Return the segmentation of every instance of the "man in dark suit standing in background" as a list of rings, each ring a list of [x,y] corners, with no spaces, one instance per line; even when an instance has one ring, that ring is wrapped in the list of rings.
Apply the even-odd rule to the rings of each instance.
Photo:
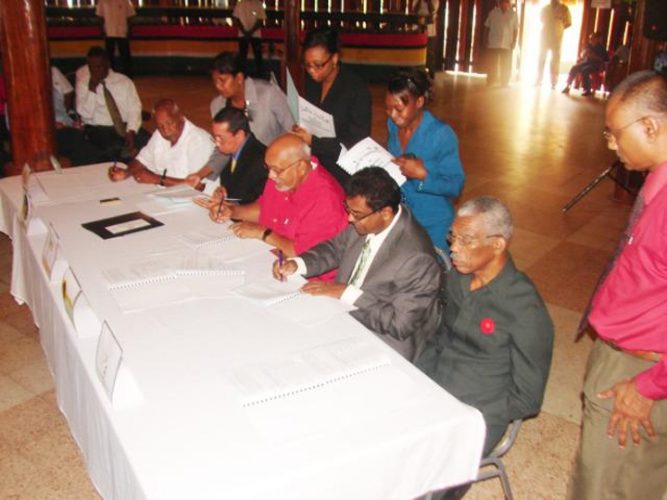
[[[277,261],[274,265],[274,277],[279,278],[296,273],[312,277],[337,268],[335,282],[312,281],[302,287],[305,293],[335,297],[357,307],[351,314],[406,358],[413,359],[420,351],[426,339],[436,331],[439,317],[438,291],[440,284],[440,275],[432,244],[424,229],[418,224],[407,207],[400,205],[401,196],[399,187],[386,171],[378,167],[370,167],[353,174],[347,184],[345,205],[350,225],[335,237],[318,245],[281,265]]]

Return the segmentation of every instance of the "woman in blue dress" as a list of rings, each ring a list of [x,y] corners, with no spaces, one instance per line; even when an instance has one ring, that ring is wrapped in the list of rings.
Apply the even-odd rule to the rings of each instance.
[[[446,238],[454,216],[453,200],[460,194],[464,181],[464,175],[458,151],[458,140],[452,128],[436,118],[425,108],[428,98],[430,85],[428,77],[422,70],[410,68],[401,68],[394,73],[389,81],[386,94],[385,103],[388,116],[388,149],[408,180],[401,187],[406,203],[420,223],[424,226],[436,247],[449,252]]]

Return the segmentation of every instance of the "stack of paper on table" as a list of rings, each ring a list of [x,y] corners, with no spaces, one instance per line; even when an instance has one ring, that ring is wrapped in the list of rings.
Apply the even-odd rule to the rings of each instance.
[[[337,316],[355,309],[355,307],[347,304],[338,299],[322,296],[315,296],[303,293],[299,291],[305,282],[303,278],[296,276],[291,276],[286,281],[270,280],[248,283],[232,290],[236,294],[249,299],[267,308],[267,310],[288,320],[306,326],[312,326],[323,323]]]
[[[268,403],[274,400],[297,396],[303,392],[317,390],[327,385],[343,381],[390,365],[390,359],[385,353],[367,340],[356,338],[348,338],[301,352],[287,358],[269,360],[259,364],[246,366],[232,371],[230,378],[240,392],[242,405],[249,406]]]
[[[405,176],[401,173],[399,166],[393,162],[394,158],[390,153],[371,138],[367,137],[355,145],[338,159],[338,165],[351,175],[364,168],[372,166],[380,167],[386,170],[399,186],[403,184],[406,180]]]

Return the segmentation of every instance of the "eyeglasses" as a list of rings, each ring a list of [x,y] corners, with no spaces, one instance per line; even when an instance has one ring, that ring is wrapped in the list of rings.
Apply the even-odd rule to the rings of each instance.
[[[609,142],[613,139],[615,141],[617,137],[616,137],[620,132],[645,119],[646,118],[650,118],[650,116],[643,116],[621,127],[614,129],[605,126],[602,133],[606,141]]]
[[[455,235],[450,231],[447,236],[447,240],[451,248],[455,244],[463,248],[468,249],[473,249],[477,247],[481,242],[481,240],[485,240],[490,238],[499,237],[503,236],[500,234],[493,234],[480,237],[461,236]]]
[[[330,54],[328,58],[322,62],[318,62],[308,63],[304,62],[303,65],[306,70],[316,70],[318,71],[323,69],[331,60],[334,54]]]
[[[292,167],[303,160],[304,159],[297,159],[291,163],[287,166],[281,169],[278,169],[269,165],[265,163],[264,166],[267,171],[269,171],[269,173],[273,173],[274,175],[279,176],[284,173]]]
[[[361,216],[357,215],[354,210],[351,209],[347,203],[348,202],[343,202],[343,205],[345,210],[347,214],[353,218],[355,222],[360,222],[374,214],[378,212],[380,210],[374,210],[371,212],[367,214]]]

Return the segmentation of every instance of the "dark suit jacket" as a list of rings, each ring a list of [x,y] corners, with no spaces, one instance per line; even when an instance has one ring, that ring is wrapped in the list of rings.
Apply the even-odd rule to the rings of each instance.
[[[416,221],[407,207],[402,206],[402,211],[395,225],[387,236],[372,262],[361,288],[363,292],[354,305],[358,308],[350,314],[375,333],[405,357],[412,360],[421,350],[426,340],[436,331],[439,319],[438,293],[440,285],[440,273],[430,238],[425,231]],[[358,234],[350,224],[346,229],[333,238],[314,247],[300,256],[304,261],[309,276],[315,276],[338,267],[335,282],[347,283],[355,266],[366,237]]]
[[[305,85],[305,99],[333,116],[337,138],[323,138],[313,137],[312,144],[312,152],[337,180],[344,186],[349,176],[343,169],[336,164],[341,150],[340,143],[349,149],[361,140],[369,136],[371,132],[371,96],[366,82],[353,71],[342,65],[339,72],[324,100],[320,102],[322,84],[316,82],[306,74]]]
[[[267,148],[251,134],[242,149],[237,161],[237,163],[234,173],[231,172],[231,161],[220,174],[220,184],[226,187],[228,198],[240,198],[243,203],[248,203],[256,200],[262,193],[267,179],[268,173],[264,165],[264,155]]]

